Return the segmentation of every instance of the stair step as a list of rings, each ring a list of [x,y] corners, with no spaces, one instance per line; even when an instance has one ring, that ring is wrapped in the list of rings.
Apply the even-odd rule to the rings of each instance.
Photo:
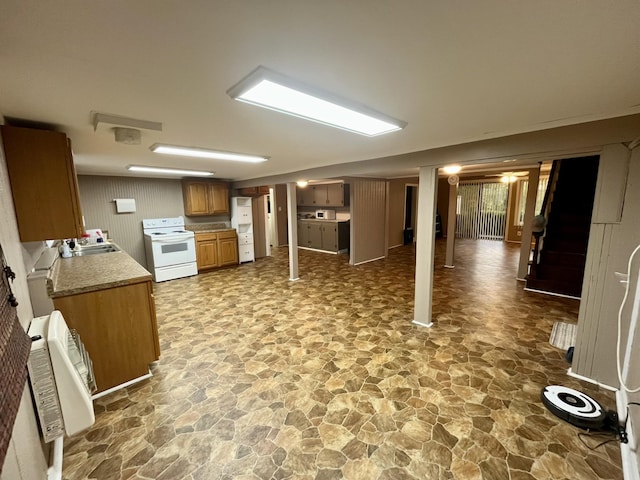
[[[564,266],[584,268],[586,261],[586,253],[581,253],[558,251],[545,249],[541,254],[541,259],[540,263],[544,263]]]
[[[577,297],[581,296],[582,282],[578,283],[572,283],[562,282],[551,280],[546,280],[527,278],[525,288],[546,292]]]
[[[543,251],[549,250],[574,254],[587,254],[588,239],[567,239],[551,237],[547,239],[545,236]]]
[[[574,283],[576,282],[581,283],[584,276],[584,267],[572,267],[564,265],[539,264],[536,269],[537,274],[536,278],[541,279],[550,279],[556,281]]]

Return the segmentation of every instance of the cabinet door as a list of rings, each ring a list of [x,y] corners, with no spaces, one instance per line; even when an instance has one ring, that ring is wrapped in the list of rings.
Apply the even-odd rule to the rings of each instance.
[[[299,221],[297,222],[298,229],[298,246],[307,247],[308,245],[308,236],[309,238],[308,230],[309,222]]]
[[[197,249],[197,265],[199,271],[219,266],[218,253],[218,241],[215,239],[211,240],[199,240],[196,245]]]
[[[220,266],[230,265],[238,263],[238,245],[236,237],[231,239],[223,239],[218,241],[219,254]]]
[[[209,198],[209,214],[228,214],[230,210],[229,207],[229,190],[227,185],[223,183],[210,183]]]
[[[327,184],[327,206],[344,206],[344,185],[340,183],[333,184]]]
[[[238,224],[252,224],[252,210],[251,206],[238,206],[237,210]]]
[[[308,222],[309,227],[308,232],[309,237],[308,238],[308,247],[316,249],[322,249],[322,225],[317,222]]]
[[[322,249],[325,250],[334,252],[338,251],[338,240],[337,223],[331,223],[322,225]]]
[[[185,214],[188,216],[209,215],[209,183],[204,181],[183,181],[183,191]]]
[[[81,237],[83,230],[76,176],[69,144],[65,134],[57,132],[5,126],[1,129],[8,172],[20,237],[22,242]]]
[[[313,185],[313,205],[319,207],[323,207],[327,205],[327,185]]]
[[[247,262],[255,260],[253,243],[249,244],[239,245],[239,263]]]
[[[78,331],[91,357],[98,390],[100,392],[147,374],[149,370],[149,364],[157,360],[159,354],[154,321],[153,302],[150,298],[152,287],[149,281],[140,283],[62,297],[54,299],[55,308],[61,311],[69,327]]]

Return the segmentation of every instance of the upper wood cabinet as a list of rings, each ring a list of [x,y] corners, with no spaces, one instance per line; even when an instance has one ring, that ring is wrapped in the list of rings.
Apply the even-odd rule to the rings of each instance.
[[[251,187],[241,188],[237,191],[239,196],[248,197],[267,195],[270,193],[269,186],[258,186],[256,187]]]
[[[297,186],[297,205],[301,206],[326,207],[336,207],[345,206],[349,204],[348,198],[349,194],[348,185],[341,183],[331,183],[329,184],[321,184],[309,185],[303,188]]]
[[[1,126],[2,138],[20,237],[23,242],[81,237],[84,231],[76,175],[69,141],[64,133],[43,130],[5,126]]]
[[[183,179],[182,185],[184,200],[185,216],[198,216],[224,214],[229,214],[229,187],[227,183],[222,182],[193,179]]]

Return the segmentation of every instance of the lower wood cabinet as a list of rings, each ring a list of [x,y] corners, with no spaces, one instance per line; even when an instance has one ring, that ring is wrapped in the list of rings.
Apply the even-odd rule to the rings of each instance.
[[[199,271],[219,267],[218,252],[218,246],[217,233],[198,233],[195,235],[196,243],[197,266]]]
[[[298,220],[298,245],[302,247],[333,252],[338,252],[349,248],[349,222],[345,221],[336,222],[316,220]]]
[[[160,349],[152,282],[148,281],[72,295],[54,298],[54,308],[61,311],[69,327],[78,331],[93,362],[93,366],[98,393],[148,374],[149,364],[159,359]]]
[[[234,229],[230,231],[216,232],[204,232],[195,234],[198,271],[203,271],[224,266],[238,264],[238,248],[237,235]]]

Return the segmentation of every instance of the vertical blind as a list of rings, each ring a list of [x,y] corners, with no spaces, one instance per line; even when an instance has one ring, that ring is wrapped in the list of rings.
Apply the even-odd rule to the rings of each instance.
[[[459,186],[457,202],[456,238],[485,239],[504,240],[509,185],[501,182],[469,182]]]

